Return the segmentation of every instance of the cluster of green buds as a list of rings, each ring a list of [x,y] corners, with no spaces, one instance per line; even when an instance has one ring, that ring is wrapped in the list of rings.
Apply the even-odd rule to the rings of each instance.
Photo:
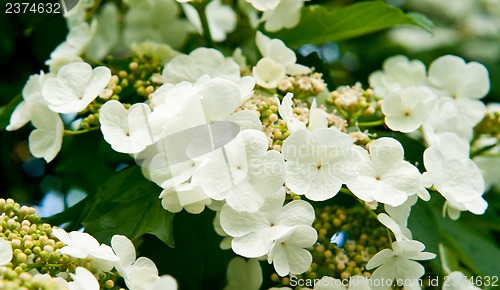
[[[360,206],[356,206],[351,208],[347,208],[335,205],[316,209],[316,218],[313,224],[318,233],[318,241],[310,250],[313,257],[313,262],[308,271],[297,278],[306,279],[320,279],[325,276],[332,277],[338,279],[349,279],[349,277],[356,275],[361,275],[369,277],[371,273],[365,269],[367,262],[379,251],[386,248],[390,248],[390,243],[387,230],[379,221],[364,208]],[[279,278],[276,274],[270,278],[281,285],[285,286],[289,286],[289,278]],[[337,233],[343,233],[345,240],[333,244],[330,239]]]
[[[486,135],[497,139],[500,140],[500,109],[499,111],[487,110],[486,114],[482,121],[474,128],[475,132],[474,136],[477,136]]]
[[[6,240],[12,247],[12,258],[10,262],[0,267],[0,289],[11,290],[19,290],[42,289],[46,290],[61,289],[61,285],[53,276],[70,281],[70,273],[74,273],[77,267],[83,267],[97,275],[101,289],[120,289],[114,284],[119,276],[115,273],[104,273],[91,266],[90,259],[77,259],[61,253],[60,251],[65,245],[54,236],[52,226],[42,222],[41,218],[35,214],[35,209],[27,206],[21,206],[12,199],[0,199],[0,239]]]

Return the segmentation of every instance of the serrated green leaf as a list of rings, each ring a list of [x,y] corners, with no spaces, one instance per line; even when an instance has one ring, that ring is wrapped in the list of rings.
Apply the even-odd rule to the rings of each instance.
[[[370,1],[357,3],[344,7],[338,9],[330,10],[323,6],[315,5],[306,6],[302,10],[301,20],[298,25],[291,29],[286,29],[270,35],[270,36],[281,39],[289,46],[295,48],[305,44],[314,44],[319,45],[327,42],[344,40],[357,37],[392,27],[398,25],[414,25],[422,28],[428,31],[432,31],[432,21],[420,14],[406,14],[398,8],[390,6],[380,1]]]
[[[146,233],[153,234],[169,246],[174,247],[173,230],[173,220],[174,214],[163,209],[158,196],[161,190],[156,184],[144,178],[138,166],[133,166],[118,173],[107,182],[102,185],[86,206],[86,213],[83,223],[86,232],[90,233],[100,241],[108,243],[114,234],[119,234],[124,235],[131,239],[135,239]]]
[[[6,105],[1,107],[0,110],[0,130],[4,130],[7,125],[8,125],[10,121],[10,117],[12,113],[16,107],[22,100],[22,96],[20,94],[15,97],[7,104]]]

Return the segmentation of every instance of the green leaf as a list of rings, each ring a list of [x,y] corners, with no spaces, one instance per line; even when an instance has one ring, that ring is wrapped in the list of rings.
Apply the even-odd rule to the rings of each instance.
[[[431,21],[421,14],[406,14],[398,8],[390,6],[380,1],[370,1],[357,3],[344,7],[338,9],[330,10],[323,6],[315,5],[310,5],[303,8],[302,13],[301,20],[297,26],[291,29],[282,30],[269,36],[281,39],[289,46],[295,48],[305,44],[314,44],[318,45],[332,41],[339,41],[357,37],[392,27],[398,25],[414,25],[422,28],[430,32],[433,26]]]
[[[10,121],[10,117],[12,113],[16,107],[22,100],[22,96],[20,94],[15,97],[7,104],[6,105],[1,107],[0,110],[0,130],[3,130],[8,125]]]
[[[121,234],[126,236],[130,239],[135,239],[146,233],[152,234],[156,236],[167,245],[173,247],[174,245],[173,232],[173,220],[174,214],[169,212],[162,208],[158,195],[161,190],[156,184],[144,178],[139,166],[131,166],[115,175],[99,188],[97,192],[94,196],[88,196],[91,198],[86,207],[86,213],[83,223],[86,232],[91,234],[102,242],[108,243],[114,234]]]
[[[440,214],[439,210],[435,210],[435,215],[436,219],[440,225],[440,233],[446,245],[451,248],[457,253],[460,260],[476,275],[485,275],[489,276],[498,275],[500,272],[500,249],[491,237],[487,237],[478,233],[475,229],[471,228],[460,220],[454,221],[447,218],[443,218]]]

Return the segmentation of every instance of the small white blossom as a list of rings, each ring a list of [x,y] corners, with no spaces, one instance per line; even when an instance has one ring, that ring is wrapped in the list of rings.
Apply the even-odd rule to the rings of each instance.
[[[310,247],[317,241],[317,233],[315,229],[309,226],[303,225],[298,225],[281,237],[275,241],[268,254],[268,262],[273,264],[276,271],[281,277],[291,274],[301,274],[307,271],[311,265],[312,261],[312,255],[308,250],[304,249]]]
[[[0,238],[0,266],[6,265],[7,264],[11,262],[13,256],[13,252],[12,248],[11,243],[2,238]]]
[[[225,58],[221,52],[217,50],[208,48],[201,47],[194,50],[188,55],[183,54],[176,57],[166,64],[163,70],[162,75],[164,83],[177,84],[183,81],[194,83],[204,75],[208,75],[212,78],[223,78],[236,83],[240,78],[240,69],[238,64],[233,60],[229,58]]]
[[[258,290],[262,284],[263,280],[262,275],[262,270],[258,260],[256,259],[250,259],[246,260],[240,257],[235,257],[229,262],[227,272],[227,284],[224,290]]]
[[[367,271],[376,268],[378,268],[371,274],[371,280],[385,281],[386,280],[400,279],[410,281],[420,278],[425,272],[424,266],[415,261],[424,260],[429,260],[435,258],[435,254],[427,252],[422,252],[425,248],[424,244],[414,240],[408,241],[397,241],[393,242],[392,247],[394,249],[384,249],[373,256],[368,262],[366,266]],[[380,288],[379,286],[374,289]]]
[[[103,5],[97,15],[97,28],[94,36],[85,51],[85,55],[94,60],[101,60],[115,48],[119,41],[120,34],[119,31],[119,16],[120,16],[118,8],[114,3],[108,2]]]
[[[383,64],[383,71],[376,71],[369,76],[369,82],[371,87],[373,88],[376,95],[383,98],[391,91],[412,86],[423,83],[426,76],[426,68],[424,64],[418,60],[409,60],[407,57],[400,55],[387,58]]]
[[[77,62],[68,64],[60,68],[56,76],[47,78],[42,88],[42,95],[49,104],[49,108],[54,111],[60,113],[77,113],[83,111],[100,93],[107,85],[111,79],[111,72],[109,68],[100,66],[94,69],[88,64],[84,62]]]
[[[264,27],[267,31],[274,32],[278,31],[284,28],[288,28],[289,29],[295,27],[299,23],[301,16],[301,11],[304,5],[304,1],[308,0],[280,0],[279,4],[275,9],[269,10],[264,11],[262,16],[261,21],[265,21]]]
[[[111,242],[112,248],[119,260],[114,265],[118,272],[124,279],[127,286],[130,290],[173,290],[177,289],[177,283],[175,279],[168,275],[158,276],[158,270],[155,264],[149,258],[143,257],[136,258],[135,248],[131,241],[126,237],[122,235],[113,235]]]
[[[286,184],[288,188],[296,194],[303,195],[312,200],[320,201],[329,199],[336,195],[339,191],[342,184],[355,179],[359,172],[359,164],[360,158],[358,153],[354,149],[353,142],[350,136],[333,127],[317,129],[313,133],[306,129],[296,131],[283,142],[282,152],[286,162]]]
[[[226,40],[227,33],[233,32],[237,23],[236,14],[229,5],[222,4],[220,0],[213,0],[207,4],[205,11],[212,40],[216,42],[221,42]],[[200,34],[203,34],[203,30],[200,18],[198,13],[194,7],[184,3],[183,8],[189,21],[195,26]]]
[[[490,88],[490,84],[488,71],[484,65],[476,62],[465,63],[463,59],[459,57],[451,55],[446,55],[435,60],[429,67],[429,75],[428,80],[431,85],[439,96],[450,98],[454,101],[462,116],[468,120],[472,126],[476,125],[484,117],[486,109],[484,103],[478,100],[487,94]]]
[[[101,130],[105,139],[112,147],[115,151],[123,153],[137,153],[145,149],[145,147],[154,143],[154,139],[150,130],[148,120],[151,113],[150,107],[143,103],[137,103],[132,105],[127,111],[121,103],[115,100],[112,100],[105,103],[101,108],[99,114],[99,119],[101,126]]]
[[[276,240],[282,237],[294,227],[299,225],[310,226],[314,219],[314,209],[308,202],[300,200],[293,201],[283,206],[285,199],[285,192],[283,188],[268,198],[267,198],[263,206],[255,213],[241,212],[234,210],[227,204],[223,206],[220,214],[221,220],[221,226],[226,233],[234,238],[232,242],[232,248],[234,252],[244,257],[253,258],[262,257],[268,253]]]
[[[407,133],[417,130],[427,120],[432,101],[436,98],[427,88],[421,87],[408,87],[403,89],[389,92],[384,98],[382,102],[382,111],[385,116],[385,122],[391,130]]]
[[[162,198],[161,205],[162,203],[163,208],[171,212],[175,213],[179,212],[183,209],[192,214],[198,214],[204,211],[206,205],[210,205],[212,201],[210,197],[205,194],[200,186],[190,186],[186,184],[185,186],[179,185],[175,186],[175,190],[171,189],[164,189],[159,197]],[[181,190],[184,186],[185,190]]]
[[[308,74],[311,70],[307,67],[296,63],[296,54],[279,39],[272,39],[266,36],[259,31],[257,31],[256,38],[256,44],[263,57],[254,68],[252,72],[257,84],[263,87],[269,88],[273,88],[277,87],[279,82],[284,78],[286,74],[291,75]]]
[[[85,268],[81,267],[77,267],[75,271],[75,273],[71,273],[69,274],[73,281],[68,283],[69,290],[99,290],[100,288],[99,283],[96,278],[90,271]]]
[[[367,202],[375,201],[387,204],[395,207],[404,203],[410,195],[416,194],[420,186],[420,174],[417,168],[404,160],[404,150],[401,144],[395,139],[387,137],[383,137],[372,142],[369,147],[370,155],[364,150],[358,150],[360,155],[362,156],[361,169],[357,178],[352,181],[346,183],[347,187],[359,198]]]
[[[75,258],[85,258],[89,257],[92,258],[92,264],[104,272],[110,271],[113,267],[114,263],[121,259],[115,255],[110,247],[104,244],[100,244],[95,238],[87,233],[73,231],[68,234],[64,229],[53,229],[53,233],[60,241],[66,245],[60,251],[62,255],[66,254]]]
[[[475,214],[483,214],[488,206],[487,202],[482,197],[485,187],[485,183],[482,175],[479,169],[476,165],[469,157],[469,146],[468,142],[454,134],[450,133],[443,133],[437,138],[435,143],[424,151],[424,164],[427,171],[424,176],[427,185],[433,184],[437,191],[443,195],[447,200],[448,206],[457,210],[462,211],[467,210]]]
[[[44,158],[48,162],[52,161],[60,150],[61,149],[64,130],[64,126],[60,116],[56,113],[50,110],[44,102],[38,102],[33,105],[30,111],[31,122],[35,128],[30,134],[29,139],[29,148],[32,155],[38,158]]]

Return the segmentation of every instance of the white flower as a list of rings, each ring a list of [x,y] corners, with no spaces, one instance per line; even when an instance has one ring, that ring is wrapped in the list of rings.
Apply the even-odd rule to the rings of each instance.
[[[307,67],[302,65],[296,64],[296,54],[279,39],[272,39],[266,36],[259,31],[257,31],[256,38],[256,44],[263,57],[256,65],[253,69],[252,72],[257,84],[263,87],[269,88],[273,88],[277,87],[279,81],[283,79],[286,74],[291,75],[306,74],[312,71]]]
[[[85,258],[89,257],[92,258],[92,262],[96,267],[105,272],[109,271],[113,268],[113,264],[120,259],[115,255],[110,247],[104,244],[100,244],[96,239],[89,234],[75,231],[70,232],[69,235],[64,229],[53,229],[53,233],[60,241],[66,245],[60,251],[62,255],[66,254],[72,257],[79,258]]]
[[[235,82],[230,81],[223,78],[218,78],[210,79],[208,75],[204,75],[194,85],[188,82],[182,82],[175,85],[169,84],[163,85],[154,92],[152,101],[155,107],[149,119],[155,138],[162,138],[194,127],[210,124],[214,122],[229,119],[234,122],[238,123],[237,119],[231,119],[230,115],[242,117],[242,122],[248,122],[248,117],[246,113],[233,114],[235,111],[247,97],[251,95],[254,85],[253,77],[244,77]]]
[[[51,287],[51,286],[55,289],[69,289],[69,283],[65,280],[63,278],[57,277],[53,277],[48,274],[42,274],[36,273],[33,277],[31,281],[32,282],[36,284],[41,284],[45,285],[49,284],[51,285],[47,287]]]
[[[179,185],[175,186],[175,190],[171,189],[164,189],[159,197],[162,198],[161,205],[162,203],[163,208],[171,212],[175,213],[179,212],[183,209],[192,214],[198,214],[204,211],[206,205],[210,205],[212,201],[210,197],[205,194],[200,186],[190,186],[186,184],[184,187],[187,189],[183,190],[182,189],[183,186]]]
[[[446,276],[446,278],[443,284],[442,290],[478,290],[482,289],[478,287],[473,284],[470,280],[470,278],[466,277],[462,272],[458,271],[454,271]]]
[[[188,21],[179,17],[180,9],[178,4],[173,0],[152,0],[148,1],[129,1],[129,8],[124,16],[124,33],[123,37],[126,45],[146,41],[146,40],[168,44],[175,48],[181,47],[186,41],[188,34],[192,27]]]
[[[376,71],[369,76],[369,82],[371,87],[373,88],[376,95],[382,98],[387,94],[395,89],[404,88],[419,84],[423,82],[426,76],[426,68],[424,64],[418,60],[409,60],[407,57],[400,55],[387,58],[383,64],[383,71]]]
[[[115,100],[112,100],[105,103],[101,108],[99,112],[99,120],[104,138],[112,147],[115,151],[123,153],[137,153],[145,149],[145,147],[154,143],[154,139],[150,130],[148,119],[151,113],[150,107],[143,103],[137,103],[132,105],[127,111],[121,103]]]
[[[387,137],[375,140],[369,146],[370,156],[365,150],[358,150],[362,157],[361,168],[358,177],[354,180],[346,183],[347,187],[359,198],[367,202],[376,201],[394,206],[398,206],[404,203],[410,195],[416,194],[420,186],[420,174],[417,168],[404,160],[404,150],[401,144],[397,140]]]
[[[253,258],[264,256],[268,253],[273,245],[274,241],[282,237],[295,226],[302,225],[310,226],[314,219],[314,208],[307,202],[300,200],[293,201],[283,206],[286,194],[283,188],[268,198],[263,206],[255,213],[239,212],[233,209],[227,204],[222,207],[220,218],[221,226],[226,233],[234,238],[232,242],[232,248],[234,252],[244,257]]]
[[[246,0],[246,2],[250,3],[254,8],[260,11],[264,11],[271,10],[275,9],[277,7],[281,0]]]
[[[69,274],[73,281],[68,283],[69,290],[99,290],[100,288],[99,283],[95,277],[90,271],[85,268],[81,267],[77,267],[75,271],[75,274],[71,273]]]
[[[117,44],[120,36],[119,29],[119,16],[120,16],[118,8],[114,3],[105,3],[100,9],[99,13],[97,15],[97,28],[94,36],[85,51],[85,55],[94,60],[100,60],[110,53]]]
[[[274,98],[278,105],[278,112],[282,119],[286,122],[288,130],[291,133],[306,128],[306,124],[305,124],[294,116],[293,103],[292,99],[293,97],[293,93],[287,93],[283,98],[280,104],[278,97]],[[326,118],[326,112],[322,110],[317,108],[316,99],[313,99],[310,110],[309,119],[307,128],[312,131],[320,128],[324,128],[328,127],[328,122]]]
[[[423,124],[423,131],[426,142],[431,145],[436,143],[442,133],[447,132],[453,133],[467,140],[471,140],[473,137],[473,129],[474,125],[466,118],[462,114],[454,101],[450,98],[438,98],[433,107],[429,112],[429,120]]]
[[[240,257],[235,257],[229,262],[227,270],[227,285],[224,290],[259,290],[263,280],[262,275],[262,270],[258,260],[256,259],[250,259],[246,261]]]
[[[226,58],[219,50],[201,47],[194,50],[188,55],[179,55],[166,64],[163,70],[162,75],[164,83],[176,84],[185,81],[194,83],[204,75],[209,75],[211,79],[217,77],[226,79],[236,83],[240,78],[240,69],[238,64],[231,59]]]
[[[211,36],[213,41],[220,42],[226,40],[227,33],[233,32],[236,27],[236,14],[229,5],[222,4],[220,0],[213,0],[207,4],[205,11]],[[184,3],[183,8],[189,21],[195,26],[200,34],[203,34],[203,30],[200,18],[198,13],[194,7]]]
[[[388,214],[382,213],[378,215],[378,219],[381,223],[392,231],[398,241],[405,240],[412,240],[412,234],[410,230],[407,226],[407,222],[411,211],[411,207],[416,203],[418,199],[417,195],[411,195],[405,203],[397,207],[393,207],[389,205],[383,205],[387,213]]]
[[[482,175],[479,169],[476,165],[469,157],[469,143],[453,133],[443,133],[437,138],[435,143],[424,151],[424,164],[427,171],[424,175],[427,185],[433,184],[436,189],[446,198],[449,206],[457,210],[462,211],[467,210],[475,214],[483,214],[488,206],[487,202],[482,197],[485,187],[485,183]]]
[[[7,264],[11,262],[13,256],[13,252],[12,248],[11,243],[2,238],[0,238],[0,266],[6,265]]]
[[[64,64],[70,63],[76,61],[81,61],[80,57],[87,47],[96,33],[97,25],[97,21],[93,21],[90,25],[86,22],[83,21],[78,23],[78,25],[70,26],[70,30],[64,42],[63,42],[51,53],[50,58],[45,64],[50,66],[50,71],[53,73],[57,72]]]
[[[136,254],[134,246],[130,240],[126,237],[121,235],[114,235],[112,238],[111,243],[113,250],[120,259],[115,263],[115,267],[120,275],[123,277],[127,286],[131,290],[173,290],[177,289],[177,283],[173,277],[166,275],[158,276],[158,270],[155,264],[149,258],[143,257],[136,258]]]
[[[262,206],[266,197],[275,193],[278,189],[282,187],[284,180],[284,162],[283,158],[279,152],[274,150],[267,151],[268,147],[268,140],[266,136],[262,131],[252,130],[244,130],[233,140],[224,146],[223,150],[220,149],[210,154],[206,162],[195,176],[204,192],[213,199],[218,200],[226,200],[227,204],[236,210],[241,211],[255,212]]]
[[[273,264],[276,271],[282,277],[290,274],[302,274],[311,266],[312,260],[312,255],[308,250],[304,249],[312,246],[317,240],[317,233],[315,229],[309,226],[303,225],[298,225],[290,230],[290,231],[275,241],[268,254],[268,262]]]
[[[98,67],[94,69],[88,64],[84,62],[77,62],[68,64],[60,68],[56,77],[50,77],[46,79],[42,89],[42,94],[44,98],[49,104],[49,108],[54,111],[60,113],[76,113],[85,109],[99,94],[107,85],[111,78],[111,71],[106,67]]]
[[[352,180],[358,175],[359,169],[359,154],[354,150],[353,141],[349,135],[341,132],[335,128],[322,128],[311,132],[308,130],[300,130],[293,133],[283,142],[282,152],[286,162],[286,184],[288,188],[296,194],[303,195],[312,200],[320,201],[329,199],[336,195],[339,191],[343,183]]]
[[[38,158],[44,158],[48,162],[52,161],[60,150],[61,148],[64,130],[64,126],[60,116],[56,113],[50,110],[43,101],[38,101],[31,107],[30,114],[31,121],[35,129],[30,133],[29,140],[29,148],[32,155]]]
[[[382,111],[385,116],[385,122],[390,129],[406,133],[412,132],[418,129],[428,118],[428,113],[430,109],[432,100],[436,98],[427,88],[421,87],[408,87],[403,89],[389,92],[384,98],[382,102]]]
[[[264,27],[267,31],[274,32],[278,31],[284,28],[292,28],[296,26],[299,22],[301,17],[301,11],[305,0],[281,0],[279,4],[275,9],[269,10],[264,11],[261,21],[266,21]]]
[[[448,97],[453,99],[462,115],[474,126],[481,121],[485,114],[485,104],[478,100],[487,94],[490,88],[490,83],[487,69],[483,65],[476,62],[465,63],[463,59],[459,57],[451,55],[446,55],[437,59],[430,65],[428,81],[436,90],[439,96]]]
[[[409,281],[419,279],[425,272],[424,266],[415,261],[422,260],[427,260],[435,258],[435,254],[427,252],[422,252],[425,248],[424,244],[414,240],[410,241],[397,241],[393,242],[392,247],[394,249],[384,249],[373,256],[368,262],[366,266],[367,271],[376,268],[378,268],[371,274],[371,280],[387,280],[400,279]]]
[[[12,131],[16,130],[22,127],[31,120],[31,111],[32,107],[40,103],[42,99],[41,89],[46,78],[46,76],[42,71],[39,75],[35,74],[30,77],[24,87],[22,92],[23,100],[17,106],[13,112],[11,116],[9,125],[8,125],[5,130]]]

